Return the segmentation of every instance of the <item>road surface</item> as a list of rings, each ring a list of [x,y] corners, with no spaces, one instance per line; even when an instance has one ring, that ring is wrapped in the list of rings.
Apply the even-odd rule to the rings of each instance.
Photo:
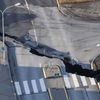
[[[51,1],[47,0],[31,0],[26,2],[23,0],[2,0],[1,10],[2,9],[3,9],[18,2],[23,3],[21,4],[25,7],[27,4],[27,8],[19,7],[13,7],[10,11],[10,8],[5,15],[5,32],[6,32],[11,35],[14,35],[19,37],[23,35],[28,32],[32,36],[33,40],[35,40],[39,42],[47,45],[58,50],[66,52],[70,51],[72,58],[73,58],[86,65],[90,63],[88,62],[96,55],[100,53],[99,47],[95,46],[99,43],[100,37],[99,33],[100,31],[99,29],[100,23],[93,23],[75,20],[69,17],[64,17],[58,10],[56,6],[56,1],[52,0]],[[49,63],[50,59],[49,59],[45,57],[41,57],[34,55],[30,54],[28,49],[23,47],[22,45],[14,43],[14,41],[8,38],[6,40],[11,42],[10,46],[8,46],[8,53],[9,57],[8,59],[11,70],[12,75],[17,94],[18,100],[32,100],[33,98],[36,100],[50,100],[47,89],[44,77],[43,76],[41,65]],[[69,75],[67,79],[67,83],[70,79],[69,83],[70,83],[68,87],[67,86],[68,84],[66,83],[66,89],[68,92],[69,96],[71,100],[80,100],[80,98],[83,98],[83,100],[99,100],[100,96],[100,94],[97,86],[96,84],[92,79],[92,84],[89,78],[87,78],[86,83],[83,84],[87,86],[82,86],[83,83],[81,81],[80,76],[69,74]],[[63,75],[67,75],[68,73],[63,72]],[[62,63],[61,62],[62,67],[64,67]],[[83,80],[85,80],[84,77]]]

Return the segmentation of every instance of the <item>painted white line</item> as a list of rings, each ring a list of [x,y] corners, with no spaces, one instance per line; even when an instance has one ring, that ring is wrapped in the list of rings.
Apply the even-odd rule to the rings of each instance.
[[[40,81],[40,85],[42,90],[42,92],[46,92],[47,91],[46,88],[44,81],[44,79],[42,78],[38,81]]]
[[[41,63],[39,64],[40,68],[42,68],[42,64]]]
[[[64,80],[66,88],[71,88],[71,85],[67,75],[63,75]]]
[[[88,86],[85,76],[80,76],[83,86]]]
[[[35,39],[37,43],[38,46],[38,41],[36,32],[35,27],[34,29],[34,33]],[[27,8],[29,11],[30,14],[30,10],[29,5],[27,1],[28,0],[24,0]],[[33,21],[31,21],[33,26],[34,27],[34,25]],[[31,11],[32,11],[32,10],[31,9]]]
[[[94,78],[89,78],[90,80],[91,85],[96,85],[96,83]]]
[[[36,30],[34,24],[34,22],[32,20],[31,22],[33,26],[33,31],[35,38],[35,39],[37,43],[38,46],[38,40]]]
[[[96,83],[98,84],[98,88],[100,89],[100,83]]]
[[[36,80],[31,80],[32,86],[34,93],[38,93],[38,88],[37,87]]]
[[[14,82],[17,94],[18,95],[22,95],[21,87],[20,86],[19,82]]]
[[[25,3],[28,10],[30,11],[29,6],[27,0],[25,0]]]
[[[33,21],[31,21],[32,25],[34,25]]]
[[[37,42],[38,42],[36,32],[35,28],[34,31],[34,33],[36,41]]]
[[[77,78],[76,74],[73,74],[71,75],[74,83],[75,87],[79,87],[80,86]]]
[[[30,90],[28,84],[28,82],[27,81],[23,81],[24,88],[25,90],[25,94],[30,94]]]
[[[33,31],[34,31],[35,40],[36,40],[38,46],[38,44],[37,33],[36,32],[33,21],[31,21],[34,29]],[[27,1],[28,0],[24,0],[27,8],[29,12],[30,15],[30,10],[29,5]],[[31,11],[32,11],[32,10],[31,9]]]

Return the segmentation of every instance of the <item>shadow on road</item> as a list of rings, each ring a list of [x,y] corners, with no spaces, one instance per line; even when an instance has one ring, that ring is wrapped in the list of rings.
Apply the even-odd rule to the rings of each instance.
[[[13,78],[14,82],[16,82],[16,81],[20,83],[21,85],[22,95],[23,93],[25,94],[23,86],[23,81],[27,81],[27,82],[29,86],[30,91],[32,92],[30,92],[33,96],[34,94],[34,93],[32,89],[32,86],[29,84],[31,84],[31,80],[34,80],[39,81],[39,79],[43,78],[43,75],[42,68],[37,66],[18,66],[18,64],[16,56],[16,51],[14,50],[16,50],[13,44],[14,43],[9,42],[7,43],[5,44],[7,44],[8,56],[9,65],[10,65],[11,74]],[[74,99],[76,98],[80,98],[81,97],[85,98],[85,97],[89,99],[92,98],[94,100],[94,98],[99,98],[96,100],[99,100],[100,94],[99,95],[99,91],[96,86],[95,84],[96,90],[91,88],[92,87],[89,87],[91,85],[89,84],[88,83],[89,86],[86,87],[82,87],[80,84],[79,90],[75,89],[76,88],[71,88],[67,90],[68,92],[69,97],[72,98],[73,98],[73,94],[74,96],[75,94]],[[72,76],[68,76],[69,78]],[[39,88],[38,86],[37,88]],[[41,92],[40,90],[39,92]],[[84,100],[83,98],[82,100]]]
[[[9,26],[10,24],[17,23],[25,22],[29,21],[34,20],[37,16],[33,14],[27,14],[29,13],[25,14],[13,13],[6,13],[4,17],[5,17],[5,26]],[[1,17],[0,17],[0,19],[3,19]],[[0,21],[1,24],[1,20],[0,20]]]
[[[0,0],[0,10],[4,10],[6,6],[4,0]]]
[[[28,3],[34,5],[34,6],[47,7],[56,7],[57,5],[56,0],[29,0]]]

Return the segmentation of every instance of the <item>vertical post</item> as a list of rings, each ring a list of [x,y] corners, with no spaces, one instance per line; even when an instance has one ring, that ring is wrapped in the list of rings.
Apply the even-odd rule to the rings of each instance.
[[[4,32],[4,12],[2,12],[2,28],[3,40],[3,64],[5,64],[5,45]]]
[[[2,32],[3,36],[2,34],[3,38],[3,41],[2,39],[3,43],[2,45],[3,47],[2,46],[3,54],[3,64],[5,64],[5,36],[4,23],[4,14],[6,10],[15,6],[16,6],[16,7],[20,5],[20,3],[17,3],[4,9],[3,12],[1,9],[0,11],[2,15]]]

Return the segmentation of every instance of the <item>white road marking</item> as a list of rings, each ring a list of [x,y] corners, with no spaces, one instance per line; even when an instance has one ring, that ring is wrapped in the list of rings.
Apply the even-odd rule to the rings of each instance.
[[[36,80],[31,80],[32,86],[34,93],[38,93],[38,88],[37,87]]]
[[[29,6],[27,0],[24,0],[27,8],[29,11],[30,12]]]
[[[80,76],[83,86],[88,86],[85,76]]]
[[[71,85],[67,75],[63,75],[64,80],[66,88],[71,88]]]
[[[38,45],[38,41],[37,36],[36,29],[35,29],[33,21],[31,21],[33,26],[33,30],[36,42],[37,42],[37,46]]]
[[[42,64],[41,63],[39,64],[40,68],[42,68]]]
[[[18,95],[22,95],[21,87],[20,86],[19,82],[14,82],[17,94]]]
[[[96,85],[96,83],[94,78],[89,78],[90,80],[91,85]]]
[[[100,82],[98,83],[97,83],[99,90],[100,88]]]
[[[28,82],[27,81],[23,81],[24,88],[25,90],[25,94],[30,94],[30,90],[28,84]]]
[[[33,29],[34,33],[35,39],[37,43],[38,46],[38,41],[36,32],[33,21],[31,21],[33,26],[34,31]],[[25,3],[27,8],[29,12],[30,15],[30,10],[29,5],[27,1],[28,0],[25,0]],[[32,10],[31,9],[31,11],[32,11]]]
[[[79,84],[76,74],[72,74],[71,73],[72,77],[75,87],[79,87]]]
[[[36,32],[35,27],[34,29],[34,33],[36,41],[37,42],[38,42]]]
[[[44,81],[44,79],[42,77],[40,80],[39,78],[41,88],[42,90],[42,92],[46,92],[46,87]]]

